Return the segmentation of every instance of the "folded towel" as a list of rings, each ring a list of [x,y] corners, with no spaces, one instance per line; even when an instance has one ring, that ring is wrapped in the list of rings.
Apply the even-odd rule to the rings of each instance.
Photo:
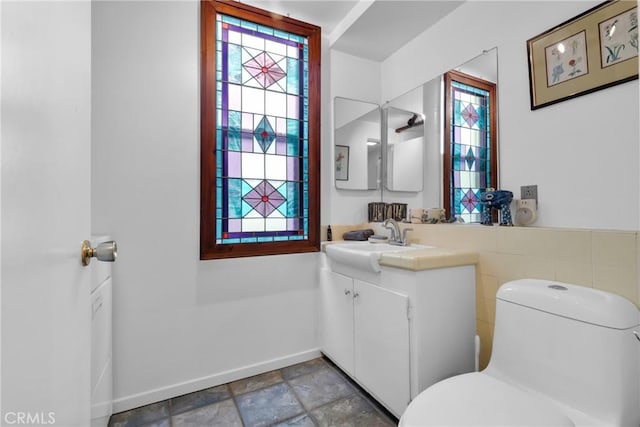
[[[369,240],[367,239],[375,233],[372,229],[365,229],[363,230],[356,230],[345,232],[343,235],[343,239],[345,240],[360,241],[364,241]]]

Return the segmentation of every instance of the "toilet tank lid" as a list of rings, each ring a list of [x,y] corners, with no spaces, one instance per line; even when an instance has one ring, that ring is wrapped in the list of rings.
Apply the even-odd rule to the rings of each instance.
[[[640,313],[635,305],[623,297],[603,291],[576,285],[552,281],[536,279],[522,279],[505,283],[500,288],[497,294],[497,299],[584,322],[615,329],[628,329],[640,325]]]

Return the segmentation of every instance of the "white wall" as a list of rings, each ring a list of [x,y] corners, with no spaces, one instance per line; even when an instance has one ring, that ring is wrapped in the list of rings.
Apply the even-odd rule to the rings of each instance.
[[[379,202],[381,198],[381,190],[340,190],[335,188],[333,164],[333,98],[337,96],[381,104],[380,87],[380,63],[360,58],[337,51],[327,49],[324,53],[323,61],[329,62],[328,76],[324,79],[323,88],[329,91],[323,95],[323,135],[322,142],[323,146],[322,181],[322,224],[349,224],[367,222],[367,203],[372,202]]]
[[[119,258],[114,267],[114,376],[115,410],[119,411],[293,363],[317,355],[316,311],[317,253],[206,261],[199,261],[199,125],[199,2],[93,2],[92,78],[93,104],[92,191],[93,228],[96,233],[108,232],[119,242]]]
[[[423,187],[424,144],[424,136],[408,139],[404,139],[395,135],[394,138],[389,138],[387,150],[388,166],[387,180],[386,185],[390,188],[417,189],[422,189]],[[388,133],[391,135],[392,130]]]
[[[442,168],[441,151],[444,123],[442,107],[443,102],[442,95],[442,79],[437,78],[431,80],[423,85],[423,91],[425,122],[424,188],[422,195],[422,206],[427,208],[438,207],[442,207]]]
[[[483,2],[467,2],[383,62],[381,73],[382,99],[391,99],[479,54],[482,50],[497,46],[499,65],[498,71],[500,187],[513,191],[518,198],[521,185],[538,184],[539,197],[538,226],[636,230],[640,228],[639,113],[638,80],[630,82],[534,111],[530,111],[526,40],[596,5],[600,1],[538,2]],[[462,23],[466,31],[459,31]]]
[[[369,147],[367,144],[367,139],[374,139],[379,140],[380,130],[380,123],[361,120],[357,120],[343,126],[335,131],[334,135],[339,145],[345,145],[349,147],[348,174],[348,180],[344,181],[339,181],[335,184],[344,189],[354,188],[364,189],[369,188],[370,177],[369,176]],[[375,177],[372,183],[376,183]],[[379,144],[377,147],[379,153]]]

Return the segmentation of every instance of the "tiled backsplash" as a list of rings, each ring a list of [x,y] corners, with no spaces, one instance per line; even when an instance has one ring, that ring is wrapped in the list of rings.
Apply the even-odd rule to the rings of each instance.
[[[411,241],[430,245],[479,252],[479,262],[476,270],[477,320],[477,331],[481,338],[480,368],[485,368],[490,358],[496,305],[496,291],[502,283],[521,278],[538,278],[578,284],[618,294],[627,298],[640,307],[640,231],[615,231],[580,229],[484,226],[472,224],[401,224],[401,227],[410,227],[414,230],[408,234]],[[354,229],[371,227],[379,234],[388,234],[379,223],[345,226],[345,231]],[[341,240],[342,234],[334,228],[334,240]]]

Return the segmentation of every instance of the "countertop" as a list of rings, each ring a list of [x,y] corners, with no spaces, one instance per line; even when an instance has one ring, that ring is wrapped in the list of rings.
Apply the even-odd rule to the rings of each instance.
[[[385,253],[380,256],[379,262],[380,266],[399,268],[414,271],[418,271],[468,265],[475,265],[478,261],[478,254],[473,252],[437,247],[425,247],[427,248]],[[324,251],[326,246],[337,243],[344,243],[344,241],[333,241],[329,242],[322,242],[322,250]]]
[[[379,263],[382,266],[400,268],[414,271],[418,271],[475,264],[478,262],[478,254],[474,252],[469,252],[444,248],[432,247],[421,249],[408,251],[394,252],[382,254]]]

